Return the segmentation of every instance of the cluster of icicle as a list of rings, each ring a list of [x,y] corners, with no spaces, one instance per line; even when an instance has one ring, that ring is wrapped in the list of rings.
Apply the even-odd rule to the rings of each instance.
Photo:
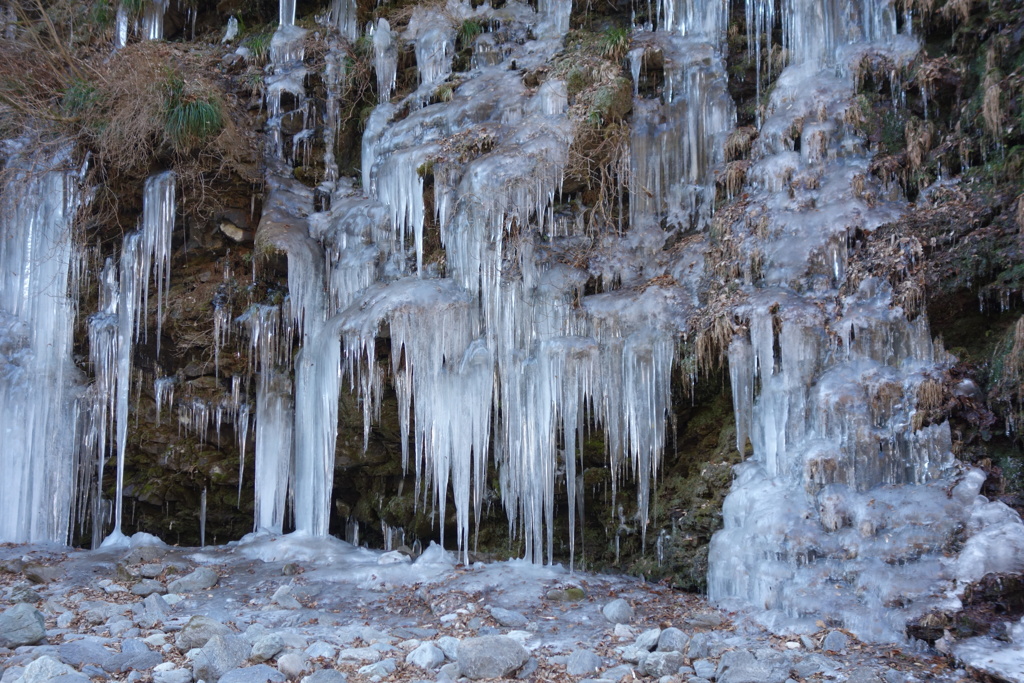
[[[563,264],[566,251],[586,236],[580,224],[553,211],[574,134],[564,82],[551,78],[533,92],[524,85],[518,69],[538,67],[557,54],[568,26],[569,2],[542,3],[538,11],[513,1],[500,10],[451,2],[444,13],[415,10],[402,36],[381,19],[370,27],[380,103],[369,117],[363,139],[362,188],[338,177],[327,154],[328,180],[316,192],[330,197],[327,211],[312,212],[314,193],[287,178],[301,133],[287,138],[277,121],[307,111],[301,46],[305,33],[282,18],[268,80],[269,144],[270,192],[259,237],[288,254],[290,298],[268,325],[247,314],[254,345],[279,338],[283,320],[301,329],[302,348],[295,361],[294,418],[286,362],[260,349],[261,380],[257,402],[257,525],[273,530],[282,529],[285,492],[291,481],[295,527],[316,536],[328,533],[340,393],[347,382],[363,400],[365,439],[380,409],[382,386],[391,381],[397,394],[405,466],[416,475],[416,498],[443,518],[450,490],[455,503],[458,548],[470,550],[470,518],[479,519],[491,460],[499,467],[501,494],[513,533],[522,535],[526,556],[538,562],[554,557],[555,485],[565,485],[572,529],[582,508],[578,463],[586,431],[598,425],[603,429],[614,480],[630,471],[638,483],[636,527],[646,529],[651,492],[664,448],[679,322],[695,298],[655,287],[582,297],[589,272]],[[709,165],[720,160],[723,135],[735,124],[720,58],[700,39],[652,29],[644,40],[671,65],[671,91],[664,99],[636,100],[672,122],[633,135],[634,176],[653,189],[651,201],[633,210],[647,230],[622,236],[615,225],[595,248],[603,279],[640,283],[664,273],[664,264],[645,266],[668,238],[656,225],[672,205],[673,220],[689,227],[705,209]],[[457,23],[467,19],[496,29],[480,37],[472,69],[444,102],[433,104],[434,91],[451,73]],[[402,102],[392,102],[399,40],[414,45],[420,86]],[[424,232],[429,222],[437,226],[447,268],[445,278],[427,257]],[[487,139],[491,151],[475,159],[451,152],[453,141]],[[424,168],[434,176],[434,216],[425,215]],[[330,11],[344,37],[353,31],[342,2]],[[376,348],[382,333],[390,339],[390,362],[379,363]],[[324,82],[336,85],[343,77],[329,53]],[[325,142],[335,138],[327,115]],[[294,456],[287,440],[294,433]]]
[[[126,541],[122,532],[122,504],[133,368],[133,348],[138,339],[148,336],[147,323],[151,278],[156,292],[156,352],[159,357],[164,303],[170,284],[171,239],[176,215],[176,176],[169,170],[146,180],[143,196],[143,215],[140,228],[124,237],[119,263],[108,257],[100,278],[99,311],[89,317],[90,360],[95,377],[85,420],[83,447],[96,464],[96,491],[93,497],[93,534],[102,534],[104,465],[113,450],[116,455],[116,491],[113,503],[113,530],[103,543],[116,544]]]
[[[1021,570],[1024,529],[1011,509],[977,495],[985,476],[976,470],[960,480],[947,423],[925,425],[917,414],[918,393],[939,386],[946,354],[933,344],[925,315],[911,319],[896,305],[888,282],[872,278],[846,283],[847,235],[856,230],[869,231],[899,216],[901,202],[875,202],[862,191],[872,153],[844,116],[854,96],[851,68],[864,53],[880,52],[905,65],[918,51],[912,37],[898,33],[895,10],[887,1],[861,0],[852,4],[827,0],[823,3],[782,2],[783,43],[792,63],[779,75],[750,161],[746,218],[732,229],[745,258],[762,258],[762,278],[746,287],[747,301],[732,312],[745,324],[728,351],[739,451],[751,444],[754,456],[740,466],[723,511],[725,528],[714,536],[710,550],[709,593],[714,600],[753,605],[766,622],[782,630],[814,628],[816,620],[836,620],[866,639],[902,639],[906,622],[934,607],[957,609],[956,589],[988,572]],[[772,3],[750,2],[747,8],[758,30],[774,25]],[[974,535],[959,558],[945,558],[962,530]],[[991,552],[1005,542],[1012,550]]]

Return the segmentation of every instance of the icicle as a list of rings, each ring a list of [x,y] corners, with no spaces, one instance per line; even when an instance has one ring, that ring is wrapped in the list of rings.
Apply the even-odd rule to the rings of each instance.
[[[145,0],[142,19],[143,35],[144,39],[149,40],[162,40],[164,37],[164,17],[169,5],[169,0]]]
[[[293,26],[295,22],[296,4],[296,0],[279,0],[279,25],[282,27],[286,27]]]
[[[388,21],[382,18],[377,21],[373,34],[374,64],[376,74],[379,102],[383,103],[389,101],[395,86],[398,54],[394,39]]]
[[[221,41],[223,43],[228,43],[235,40],[238,34],[239,28],[238,19],[234,16],[229,17],[226,29],[225,34]]]
[[[9,173],[0,193],[0,313],[0,466],[6,481],[0,489],[0,540],[7,542],[68,541],[74,479],[72,470],[75,447],[76,396],[80,380],[71,358],[76,303],[68,296],[72,264],[77,261],[71,229],[80,201],[76,173],[66,171],[71,159],[71,148],[51,148],[49,154],[28,154],[36,144],[28,140],[10,141],[5,167]]]
[[[128,14],[123,4],[119,4],[116,12],[115,23],[115,49],[122,49],[127,45],[128,37]]]

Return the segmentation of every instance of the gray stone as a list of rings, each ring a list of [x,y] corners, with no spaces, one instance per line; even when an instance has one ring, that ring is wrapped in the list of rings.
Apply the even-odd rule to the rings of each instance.
[[[571,675],[575,676],[579,676],[591,674],[599,670],[603,665],[602,659],[594,653],[588,650],[577,650],[570,655],[566,664],[566,672]]]
[[[209,617],[198,615],[192,617],[186,625],[179,632],[175,638],[175,645],[183,652],[205,646],[210,639],[217,635],[225,636],[231,634],[231,628]]]
[[[631,679],[635,678],[634,674],[635,668],[624,664],[612,668],[605,671],[601,674],[602,679],[614,681],[617,683],[625,676],[630,676]]]
[[[686,653],[691,660],[701,659],[706,658],[709,654],[709,649],[708,636],[702,632],[697,632],[691,637]]]
[[[713,629],[717,628],[722,625],[723,619],[720,614],[713,612],[706,612],[704,613],[692,613],[685,618],[685,624],[696,628]]]
[[[442,666],[438,673],[438,680],[444,677],[454,681],[461,677],[461,674],[459,666],[455,661]]]
[[[49,566],[37,564],[31,564],[24,567],[23,572],[25,577],[34,583],[48,583],[59,579],[64,576],[64,570],[58,566]]]
[[[27,603],[20,603],[0,614],[0,646],[12,648],[35,644],[46,638],[44,615]]]
[[[211,588],[217,584],[219,577],[213,569],[206,567],[199,567],[189,574],[183,577],[169,583],[167,587],[168,592],[175,593],[193,593]]]
[[[837,630],[832,630],[825,638],[822,644],[822,650],[828,652],[841,652],[845,650],[849,642],[848,636],[842,632]]]
[[[626,600],[620,598],[607,603],[602,609],[602,613],[606,620],[612,623],[629,623],[634,618],[634,612],[632,608]]]
[[[533,674],[539,667],[539,661],[535,657],[530,657],[517,673],[516,678],[520,680],[530,680]]]
[[[300,653],[295,651],[290,651],[278,656],[277,661],[277,669],[288,678],[296,678],[307,670],[308,663]]]
[[[152,675],[153,683],[191,683],[193,679],[191,671],[184,669],[171,669],[162,671],[154,671]]]
[[[643,664],[643,672],[653,677],[660,677],[676,674],[684,662],[683,655],[678,652],[653,652],[646,657]]]
[[[225,673],[220,679],[219,683],[285,683],[287,679],[285,675],[273,668],[265,664],[258,664],[251,667],[233,669]]]
[[[783,683],[789,676],[788,670],[776,668],[768,662],[758,660],[751,652],[744,650],[733,650],[723,654],[719,662],[716,674],[716,682],[721,683]]]
[[[102,664],[102,668],[109,673],[122,673],[139,670],[139,671],[151,669],[157,666],[163,662],[163,658],[161,654],[147,649],[147,652],[134,654],[128,653],[123,653],[115,655]]]
[[[358,673],[368,676],[385,676],[391,674],[397,669],[397,665],[394,659],[385,659],[378,662],[366,665],[358,669]]]
[[[715,678],[717,668],[714,662],[706,659],[698,659],[691,662],[694,669],[696,676],[710,680]]]
[[[858,669],[850,674],[845,683],[886,683],[884,679],[879,673],[880,672],[866,669]]]
[[[214,635],[193,658],[193,677],[197,680],[201,679],[209,683],[214,683],[219,680],[221,676],[233,669],[240,667],[246,660],[250,650],[247,642],[241,636],[227,635]]]
[[[435,645],[442,650],[447,659],[454,661],[457,660],[457,651],[460,641],[459,639],[451,636],[443,636],[435,641]]]
[[[285,644],[283,639],[279,634],[273,633],[268,633],[257,638],[253,644],[250,652],[249,659],[254,662],[260,663],[273,658],[285,648]]]
[[[64,662],[72,666],[80,668],[87,664],[93,664],[101,666],[116,654],[93,639],[83,639],[64,642],[58,646],[58,656]]]
[[[45,683],[59,676],[78,673],[73,668],[48,655],[43,655],[30,663],[26,666],[18,683]]]
[[[90,683],[90,678],[82,673],[76,672],[64,674],[47,680],[47,683]],[[140,681],[141,679],[141,673],[140,675]]]
[[[638,648],[632,645],[621,650],[621,657],[624,662],[637,663],[641,661],[642,656],[648,654],[648,651],[642,648]]]
[[[457,658],[461,674],[470,679],[497,678],[509,675],[524,665],[529,658],[529,653],[521,644],[506,636],[483,636],[462,640],[457,651]]]
[[[802,645],[806,650],[811,651],[817,649],[817,643],[810,637],[806,635],[801,635],[799,640]]]
[[[150,564],[144,564],[138,568],[138,572],[139,576],[149,579],[155,579],[163,573],[164,569],[164,565],[160,563],[152,563]]]
[[[422,643],[407,655],[406,662],[427,670],[432,670],[439,667],[444,663],[445,655],[441,649],[430,643]]]
[[[361,648],[350,648],[342,650],[338,656],[338,663],[349,662],[371,663],[379,661],[382,657],[379,650],[369,647],[363,647]]]
[[[124,654],[136,655],[140,654],[144,654],[150,651],[149,646],[141,639],[132,637],[124,640],[121,644],[121,652]]]
[[[633,646],[635,649],[650,651],[654,649],[658,644],[661,633],[661,628],[656,628],[645,631],[638,636]]]
[[[686,654],[690,640],[689,636],[678,628],[671,627],[662,631],[658,640],[656,649],[660,652],[677,652],[682,654]]]
[[[304,649],[304,655],[309,659],[323,659],[333,661],[337,654],[338,650],[336,647],[324,641],[316,641]]]
[[[11,591],[10,597],[11,601],[17,603],[21,602],[28,603],[36,603],[42,600],[42,596],[28,585],[20,585],[14,587]]]
[[[815,653],[804,657],[798,657],[792,667],[792,672],[796,674],[801,678],[809,678],[817,674],[835,672],[838,668],[834,661],[823,655]]]
[[[145,597],[155,593],[161,594],[166,592],[166,588],[159,581],[152,579],[143,579],[133,585],[131,589],[131,593],[138,596]]]
[[[526,628],[529,623],[528,619],[521,613],[499,607],[490,607],[489,611],[492,617],[501,625],[505,627],[517,629]]]
[[[339,671],[330,669],[323,669],[301,679],[301,683],[347,683],[347,678],[345,674]]]

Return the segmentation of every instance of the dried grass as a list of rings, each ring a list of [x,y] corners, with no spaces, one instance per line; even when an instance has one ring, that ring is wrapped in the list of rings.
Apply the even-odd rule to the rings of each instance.
[[[992,137],[999,139],[1003,136],[1003,112],[1001,106],[1002,92],[1001,85],[994,72],[990,72],[985,78],[983,85],[984,92],[982,106],[982,116],[985,129]]]
[[[912,174],[917,172],[924,164],[925,158],[934,146],[936,138],[936,129],[934,123],[915,118],[911,118],[907,123],[904,130],[908,164],[908,171]]]
[[[758,132],[756,128],[752,126],[744,126],[736,129],[730,133],[726,141],[724,151],[725,151],[726,161],[734,161],[744,159],[749,155],[753,142],[758,137]]]
[[[974,0],[949,0],[941,11],[942,17],[948,21],[957,21],[961,23],[966,23],[969,19],[972,10],[974,6]]]
[[[918,411],[923,411],[930,412],[940,409],[944,404],[944,390],[942,382],[931,378],[927,378],[919,386],[917,392],[916,404]]]

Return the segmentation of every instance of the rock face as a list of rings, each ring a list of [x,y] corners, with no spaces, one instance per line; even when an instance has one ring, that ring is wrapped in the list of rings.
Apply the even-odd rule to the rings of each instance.
[[[45,620],[42,614],[28,603],[20,603],[0,614],[0,646],[12,648],[38,643],[46,637]]]
[[[503,677],[511,674],[523,666],[529,658],[529,654],[525,648],[513,639],[506,636],[483,636],[464,640],[458,645],[457,658],[461,674],[472,680]]]

